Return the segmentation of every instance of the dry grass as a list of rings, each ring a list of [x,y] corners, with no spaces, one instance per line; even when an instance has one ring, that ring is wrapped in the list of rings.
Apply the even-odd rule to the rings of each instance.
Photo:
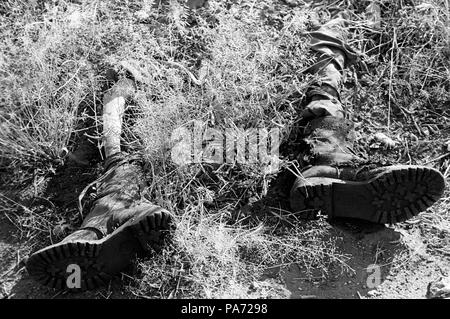
[[[311,28],[313,19],[323,23],[330,18],[329,11],[305,6],[290,7],[281,1],[240,1],[228,8],[219,1],[210,1],[210,8],[192,11],[175,1],[154,8],[153,1],[85,1],[80,5],[68,2],[43,6],[12,0],[0,4],[1,47],[0,168],[4,179],[20,185],[30,184],[28,179],[17,179],[29,174],[36,185],[36,176],[49,176],[67,160],[67,150],[73,150],[76,139],[93,126],[94,132],[101,132],[99,113],[104,70],[110,65],[123,72],[119,66],[122,61],[128,61],[143,74],[144,82],[138,83],[138,90],[128,104],[124,144],[129,152],[141,152],[148,162],[149,198],[177,214],[177,228],[172,243],[163,253],[138,263],[140,271],[129,289],[138,296],[167,298],[174,297],[286,297],[279,276],[272,276],[272,281],[262,281],[272,269],[281,269],[295,262],[310,276],[326,278],[332,268],[349,271],[346,262],[350,257],[337,250],[335,240],[328,236],[328,224],[322,220],[307,223],[296,220],[281,209],[256,205],[265,197],[274,178],[258,165],[216,165],[197,164],[185,167],[174,166],[170,158],[171,134],[177,127],[190,125],[196,120],[217,128],[280,128],[284,143],[296,147],[288,137],[296,128],[297,110],[309,79],[301,72],[312,62],[307,49],[307,38],[302,34]],[[339,7],[353,10],[354,26],[349,29],[351,44],[364,52],[369,72],[362,77],[357,68],[348,73],[348,87],[344,93],[344,100],[358,127],[358,151],[365,156],[380,156],[394,162],[431,165],[443,172],[448,181],[450,162],[445,144],[449,139],[449,8],[446,2],[431,1],[421,8],[418,1],[381,2],[382,24],[378,30],[363,26],[365,3],[343,0]],[[40,209],[29,201],[21,202],[9,193],[0,197],[0,206],[14,221],[28,240],[37,236],[39,247],[54,239],[52,225],[76,225],[79,221],[75,206],[70,206],[62,213],[50,205]],[[419,226],[431,252],[441,256],[449,256],[449,196],[447,192],[439,204],[420,216]],[[398,143],[388,151],[372,141],[371,136],[381,131]],[[291,162],[292,154],[282,154],[282,168]]]
[[[84,38],[89,31],[88,27],[78,33],[74,32],[75,28],[68,24],[68,14],[54,10],[49,12],[36,4],[30,6],[26,3],[2,2],[0,11],[4,12],[1,17],[2,41],[1,66],[2,78],[0,84],[2,95],[0,114],[1,127],[0,134],[1,155],[0,160],[3,167],[7,166],[25,168],[35,167],[44,163],[48,165],[62,158],[79,119],[78,114],[82,102],[91,94],[95,84],[95,74],[89,61],[90,42]]]
[[[450,14],[448,1],[397,1],[395,2],[381,2],[382,22],[381,27],[375,33],[367,30],[355,28],[352,35],[355,45],[365,53],[369,71],[362,79],[354,79],[355,87],[350,89],[349,100],[352,104],[361,139],[359,145],[361,151],[370,156],[376,156],[380,153],[391,162],[396,163],[415,164],[431,166],[441,171],[448,184],[450,175],[450,149],[448,149],[450,116],[448,109],[450,101],[450,66],[449,62],[450,34]],[[408,224],[402,226],[413,231],[416,226],[421,229],[422,240],[427,244],[427,252],[447,258],[450,247],[444,237],[449,229],[449,195],[448,190],[439,202],[425,213],[419,216],[420,223],[414,227]],[[370,138],[377,132],[383,132],[396,142],[396,146],[388,150],[381,147]]]
[[[273,234],[273,228],[261,225],[251,228],[241,224],[230,225],[219,216],[211,214],[199,217],[197,208],[186,209],[177,223],[178,227],[173,238],[173,245],[165,250],[163,254],[142,262],[139,265],[144,275],[136,279],[137,284],[130,289],[137,295],[148,297],[177,298],[287,298],[290,294],[283,286],[279,276],[279,270],[296,263],[304,268],[306,276],[320,276],[323,280],[327,278],[329,268],[333,266],[340,268],[341,273],[351,271],[346,262],[350,257],[335,250],[335,239],[327,238],[327,228],[323,222],[315,222],[308,225],[299,222],[286,229],[279,230],[277,235]]]

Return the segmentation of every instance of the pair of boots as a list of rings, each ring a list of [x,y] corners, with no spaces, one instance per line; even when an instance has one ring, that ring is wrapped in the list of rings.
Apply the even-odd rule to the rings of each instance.
[[[439,172],[431,168],[419,166],[394,166],[375,168],[368,166],[352,152],[353,140],[353,123],[345,118],[339,95],[342,84],[343,70],[357,57],[352,49],[345,44],[343,21],[336,19],[323,26],[316,32],[311,33],[311,48],[317,55],[317,63],[309,70],[319,78],[308,91],[308,102],[301,116],[309,121],[306,131],[306,140],[310,147],[310,167],[303,171],[291,189],[290,200],[292,211],[310,218],[319,211],[331,217],[352,217],[376,223],[394,223],[403,221],[416,215],[438,200],[444,189],[444,178]],[[61,242],[38,251],[28,259],[27,268],[30,274],[44,285],[59,289],[67,287],[66,282],[72,265],[78,266],[80,271],[80,289],[91,289],[106,284],[110,278],[124,269],[135,256],[153,249],[158,250],[163,243],[165,235],[170,232],[173,222],[172,214],[142,198],[142,168],[140,164],[126,159],[118,152],[105,162],[105,172],[97,183],[97,198],[90,213],[86,217],[80,229],[67,237]]]

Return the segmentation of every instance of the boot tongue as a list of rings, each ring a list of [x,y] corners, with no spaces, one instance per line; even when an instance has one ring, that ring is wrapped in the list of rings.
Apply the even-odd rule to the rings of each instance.
[[[318,165],[341,166],[349,165],[352,166],[357,162],[361,161],[361,159],[355,155],[352,150],[353,144],[355,139],[354,134],[354,126],[352,122],[348,120],[331,116],[327,116],[312,120],[305,133],[310,136],[305,139],[311,147],[312,159],[312,165]]]

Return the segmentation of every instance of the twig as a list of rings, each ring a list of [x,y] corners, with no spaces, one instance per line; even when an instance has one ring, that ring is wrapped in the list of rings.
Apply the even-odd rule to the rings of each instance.
[[[436,161],[446,157],[450,155],[450,152],[449,152],[445,154],[444,154],[429,161],[424,164],[425,165],[429,164]]]

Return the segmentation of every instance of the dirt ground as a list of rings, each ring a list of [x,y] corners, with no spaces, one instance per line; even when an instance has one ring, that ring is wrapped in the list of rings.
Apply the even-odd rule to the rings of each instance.
[[[347,263],[354,270],[343,274],[333,274],[331,280],[306,281],[301,279],[301,270],[293,265],[285,274],[286,286],[292,293],[292,298],[302,298],[309,297],[320,298],[373,299],[421,299],[425,298],[428,284],[447,274],[450,268],[448,262],[437,257],[429,255],[424,244],[420,242],[418,233],[387,227],[381,227],[377,229],[373,229],[366,233],[360,229],[356,231],[349,230],[348,225],[333,226],[332,233],[338,238],[340,243],[338,247],[341,252],[352,256]],[[369,287],[371,282],[370,277],[374,272],[368,266],[374,264],[381,265],[381,276],[379,285],[375,282],[375,287]]]

